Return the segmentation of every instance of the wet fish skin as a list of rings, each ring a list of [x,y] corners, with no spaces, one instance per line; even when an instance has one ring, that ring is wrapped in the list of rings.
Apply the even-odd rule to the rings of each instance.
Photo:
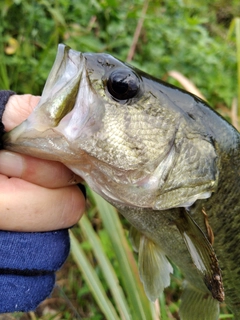
[[[164,257],[166,256],[179,266],[185,276],[187,282],[180,311],[181,319],[186,320],[202,319],[211,320],[218,319],[219,308],[218,301],[225,300],[238,320],[240,313],[240,250],[238,244],[238,235],[240,227],[239,173],[240,153],[240,144],[239,133],[200,99],[180,89],[162,82],[106,54],[82,54],[60,45],[56,61],[46,84],[40,103],[28,120],[5,137],[5,145],[7,149],[29,154],[43,158],[61,161],[77,174],[81,175],[92,188],[116,207],[130,222],[135,229],[136,249],[139,250],[140,274],[149,298],[154,300],[157,292],[161,292],[170,280],[171,267]],[[149,274],[157,275],[159,270],[166,280],[160,282],[161,275],[149,278]],[[130,87],[130,92],[125,92],[126,78]],[[144,263],[146,257],[151,260],[148,267]],[[215,239],[212,246],[213,237],[208,234],[211,229]]]

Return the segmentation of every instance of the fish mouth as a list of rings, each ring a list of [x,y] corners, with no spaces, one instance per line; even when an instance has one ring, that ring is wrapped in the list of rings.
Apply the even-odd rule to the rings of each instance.
[[[59,44],[56,58],[43,90],[41,100],[28,119],[28,121],[32,121],[36,129],[42,131],[48,128],[57,126],[64,116],[66,116],[74,107],[79,89],[83,71],[85,66],[85,60],[82,53],[73,50],[69,47],[62,44]]]
[[[99,110],[102,109],[98,107],[98,115],[94,115],[94,103],[96,102],[101,105],[98,100],[92,89],[88,79],[86,63],[86,57],[83,53],[73,50],[61,43],[58,47],[56,58],[51,71],[46,82],[41,98],[38,104],[30,115],[25,121],[10,132],[5,134],[3,138],[4,148],[13,151],[50,159],[54,158],[54,160],[63,153],[72,153],[69,149],[69,143],[80,137],[84,139],[84,135],[92,133],[90,131],[96,129],[91,121],[94,117],[96,123],[101,123],[95,119],[100,117]],[[86,130],[89,125],[91,130]]]

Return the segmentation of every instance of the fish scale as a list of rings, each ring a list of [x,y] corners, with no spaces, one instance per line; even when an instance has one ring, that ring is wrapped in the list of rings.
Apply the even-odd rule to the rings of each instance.
[[[45,86],[41,100],[27,120],[4,137],[4,148],[46,159],[60,161],[85,180],[91,188],[116,207],[131,224],[130,238],[139,256],[139,272],[148,298],[152,301],[158,298],[170,281],[173,270],[169,261],[177,265],[182,271],[185,278],[179,313],[181,320],[217,320],[219,316],[219,303],[225,301],[234,314],[236,320],[240,319],[240,188],[239,184],[240,166],[240,137],[237,131],[203,101],[197,97],[185,91],[156,79],[106,54],[81,53],[59,44],[58,53],[53,67]]]

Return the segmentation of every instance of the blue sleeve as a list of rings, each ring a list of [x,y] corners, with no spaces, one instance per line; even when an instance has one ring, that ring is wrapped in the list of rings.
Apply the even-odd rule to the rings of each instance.
[[[0,313],[20,311],[27,312],[36,308],[40,302],[41,302],[51,294],[55,283],[55,271],[61,267],[68,255],[70,246],[68,231],[65,229],[52,232],[32,233],[10,232],[0,231]]]

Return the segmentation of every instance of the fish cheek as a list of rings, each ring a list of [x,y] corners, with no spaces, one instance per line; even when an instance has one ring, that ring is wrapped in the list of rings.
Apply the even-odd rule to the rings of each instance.
[[[214,147],[211,142],[206,140],[199,134],[189,135],[191,134],[182,134],[178,132],[174,144],[175,144],[177,157],[174,165],[162,190],[161,190],[155,205],[157,209],[161,210],[163,209],[174,207],[190,207],[196,200],[209,198],[212,192],[216,190],[218,182],[218,178],[217,155]]]

